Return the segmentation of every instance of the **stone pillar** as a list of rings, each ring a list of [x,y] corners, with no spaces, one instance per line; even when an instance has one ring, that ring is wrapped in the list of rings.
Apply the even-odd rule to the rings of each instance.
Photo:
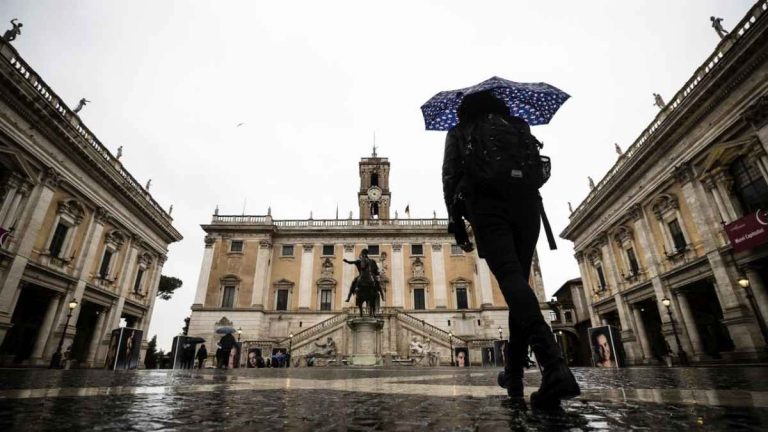
[[[674,293],[678,301],[678,306],[680,310],[680,314],[682,317],[682,322],[690,340],[694,355],[701,355],[704,351],[700,336],[689,304],[686,296],[683,292],[676,291]]]
[[[27,205],[27,212],[29,216],[25,227],[19,227],[19,241],[15,256],[8,267],[5,279],[0,282],[0,344],[2,344],[10,322],[19,294],[21,277],[25,269],[38,234],[42,227],[43,221],[60,180],[58,173],[53,170],[49,170],[44,177],[41,185],[36,188],[36,196]]]
[[[314,259],[314,244],[304,244],[300,265],[300,272],[298,306],[299,310],[309,310],[311,306],[312,280]]]
[[[205,236],[205,245],[203,258],[194,301],[192,308],[201,308],[205,305],[208,288],[208,284],[212,267],[215,248],[215,239],[209,236]]]
[[[646,362],[649,362],[653,357],[646,331],[640,308],[638,305],[632,305],[632,309],[637,337],[639,340],[642,351]]]
[[[648,272],[649,277],[656,277],[659,273],[658,252],[655,247],[654,243],[651,242],[652,235],[643,210],[641,206],[636,204],[630,210],[630,214],[634,227],[634,232],[639,241],[643,256],[643,260]]]
[[[479,283],[481,292],[482,306],[484,307],[493,306],[493,296],[491,272],[485,259],[479,258],[476,251],[475,251]]]
[[[741,216],[741,211],[739,203],[732,199],[729,191],[731,190],[733,181],[728,173],[724,170],[720,170],[715,175],[716,187],[731,218],[725,222],[731,222]]]
[[[14,195],[6,212],[2,220],[2,224],[0,226],[8,228],[12,226],[23,196],[24,195],[17,189],[14,190]]]
[[[102,309],[99,314],[92,338],[91,343],[90,341],[86,359],[86,363],[88,367],[94,367],[99,346],[104,337],[103,334],[107,316],[107,310]]]
[[[747,267],[745,270],[746,276],[749,280],[754,298],[760,309],[759,313],[761,314],[766,323],[768,320],[768,292],[762,278],[753,268]]]
[[[585,261],[583,252],[576,252],[575,257],[578,264],[582,279],[582,289],[584,292],[587,303],[586,308],[590,317],[590,323],[593,328],[599,325],[599,320],[595,312],[593,305],[594,302],[592,288],[594,286],[590,277],[586,262]]]
[[[436,308],[441,309],[445,309],[447,306],[447,291],[445,273],[444,257],[443,255],[442,244],[437,243],[432,245],[432,251],[431,257],[432,263],[432,280],[434,288],[435,302]]]
[[[393,301],[393,306],[396,307],[403,308],[405,303],[404,293],[405,295],[405,281],[404,262],[402,248],[402,243],[393,243],[392,248],[393,252],[392,261],[392,279]]]
[[[40,327],[38,333],[30,358],[33,364],[38,365],[44,364],[43,356],[47,342],[50,338],[56,313],[61,303],[61,295],[56,294],[50,298],[47,309]]]
[[[12,173],[5,185],[3,187],[5,191],[3,202],[0,206],[0,221],[4,221],[9,213],[9,210],[17,194],[19,186],[20,187],[22,180],[21,176],[17,173]],[[8,228],[10,226],[4,225],[0,225],[4,228]]]
[[[268,268],[270,265],[271,251],[272,245],[270,241],[265,239],[259,242],[259,247],[253,280],[253,284],[251,306],[259,310],[264,310],[264,295],[267,285],[267,280]]]

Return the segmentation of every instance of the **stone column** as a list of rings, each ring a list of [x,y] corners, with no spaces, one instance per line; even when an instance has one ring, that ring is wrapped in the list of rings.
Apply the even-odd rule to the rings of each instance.
[[[18,189],[13,189],[14,194],[6,213],[3,217],[2,222],[0,226],[8,228],[12,226],[17,212],[21,202],[23,195]]]
[[[259,242],[259,247],[253,280],[253,284],[251,306],[259,310],[264,310],[264,294],[266,290],[268,268],[270,265],[271,252],[272,245],[270,241],[265,239]]]
[[[298,306],[299,310],[309,310],[311,306],[312,280],[314,259],[314,244],[304,244],[300,265],[300,272]]]
[[[25,269],[38,234],[42,227],[42,223],[51,203],[55,191],[61,179],[55,170],[49,170],[43,178],[43,183],[37,187],[35,192],[36,196],[28,203],[26,212],[29,216],[25,227],[18,227],[19,239],[16,255],[11,262],[8,269],[4,280],[0,282],[0,345],[4,339],[19,294],[21,277]]]
[[[682,322],[690,340],[694,355],[700,355],[704,352],[703,345],[689,304],[686,296],[683,292],[676,291],[674,293],[677,299],[680,312],[681,317],[682,315]]]
[[[86,359],[86,363],[88,367],[93,367],[96,360],[96,357],[99,346],[103,338],[104,327],[107,316],[107,311],[103,308],[99,313],[99,314],[92,338],[91,343],[90,341]],[[146,333],[145,338],[146,340]]]
[[[215,249],[215,239],[206,235],[205,240],[204,252],[194,301],[192,307],[195,308],[201,308],[205,306],[208,287]]]
[[[444,257],[443,255],[442,244],[431,244],[432,248],[432,275],[435,297],[435,304],[437,309],[445,309],[447,306],[447,291],[445,273]]]
[[[43,356],[46,345],[51,335],[56,314],[61,302],[61,295],[56,294],[50,298],[47,309],[40,327],[38,333],[30,358],[33,364],[43,364]]]
[[[648,272],[649,277],[653,277],[659,274],[659,264],[657,258],[658,252],[650,239],[652,238],[650,228],[645,217],[644,212],[641,206],[636,204],[630,210],[630,214],[634,227],[634,232],[639,241],[643,256],[643,260]]]
[[[575,255],[582,278],[582,288],[584,292],[587,304],[586,307],[590,317],[590,323],[593,328],[599,325],[599,320],[595,312],[593,305],[593,298],[592,287],[593,287],[585,261],[583,252],[577,252]]]
[[[731,218],[725,222],[730,222],[740,217],[741,213],[740,205],[735,201],[731,197],[730,191],[732,186],[733,181],[728,173],[723,170],[719,170],[715,175],[716,188],[717,188],[724,202],[725,207],[728,211]]]
[[[4,186],[5,192],[4,198],[2,203],[0,206],[0,221],[4,221],[9,213],[9,210],[17,194],[18,189],[21,184],[22,180],[21,176],[16,173],[12,173],[7,182]],[[0,225],[6,229],[10,226],[4,225]]]
[[[405,281],[404,262],[402,248],[402,243],[393,243],[392,248],[393,252],[392,261],[392,278],[393,300],[393,306],[396,307],[403,308],[405,303],[404,293],[405,295]]]
[[[637,337],[638,337],[640,344],[644,357],[647,361],[653,358],[652,352],[650,346],[641,312],[640,307],[636,305],[632,305],[632,309]]]
[[[759,313],[760,313],[765,321],[768,322],[768,292],[761,276],[751,267],[746,267],[745,272],[750,284],[754,298],[760,309]]]
[[[475,252],[479,283],[481,292],[482,306],[483,307],[493,306],[493,296],[491,272],[485,259],[479,258],[476,251]]]

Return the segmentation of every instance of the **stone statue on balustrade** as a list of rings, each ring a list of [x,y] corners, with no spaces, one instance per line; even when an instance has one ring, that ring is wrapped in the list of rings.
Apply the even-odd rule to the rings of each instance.
[[[663,109],[665,108],[666,104],[661,95],[656,93],[653,93],[654,101],[654,106],[655,104],[658,108]]]
[[[81,98],[81,99],[78,103],[77,107],[72,111],[75,113],[79,113],[86,104],[92,102],[84,98]]]
[[[18,35],[20,35],[20,28],[24,25],[21,23],[17,23],[18,19],[15,18],[10,21],[12,28],[8,30],[3,34],[3,38],[6,42],[10,42],[15,40]]]
[[[337,354],[337,348],[333,338],[328,336],[325,343],[319,342],[319,338],[314,344],[314,347],[308,356],[321,357],[335,357]]]
[[[712,25],[713,29],[717,32],[718,36],[722,39],[726,37],[728,35],[728,31],[725,30],[722,25],[723,18],[716,17],[712,16],[710,18]]]

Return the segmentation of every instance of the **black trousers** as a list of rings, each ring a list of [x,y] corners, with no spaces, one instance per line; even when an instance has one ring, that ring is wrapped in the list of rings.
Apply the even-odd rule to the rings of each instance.
[[[470,221],[474,231],[479,255],[485,259],[491,271],[496,278],[509,309],[510,351],[506,367],[524,366],[527,362],[528,331],[540,323],[545,323],[535,293],[528,283],[532,261],[538,239],[540,228],[540,198],[537,193],[524,195],[490,195],[476,194],[469,203],[468,210]]]

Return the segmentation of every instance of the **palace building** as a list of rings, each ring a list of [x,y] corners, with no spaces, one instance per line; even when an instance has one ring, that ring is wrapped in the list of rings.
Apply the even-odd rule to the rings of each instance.
[[[561,237],[573,241],[589,311],[591,326],[610,325],[620,328],[625,358],[629,364],[650,364],[664,362],[670,356],[678,363],[753,360],[766,358],[768,307],[768,233],[765,229],[768,206],[768,22],[768,2],[759,0],[743,19],[717,46],[714,52],[671,99],[573,213]]]
[[[447,219],[399,219],[390,217],[391,193],[389,186],[390,164],[387,158],[376,156],[375,149],[372,156],[359,161],[359,218],[320,220],[276,220],[269,214],[261,216],[227,216],[214,214],[211,223],[201,226],[206,233],[203,259],[188,334],[215,341],[221,336],[214,332],[219,326],[230,325],[241,330],[246,349],[256,347],[268,354],[277,349],[290,349],[296,358],[315,349],[317,342],[332,338],[341,358],[351,355],[351,336],[346,321],[358,313],[353,303],[345,303],[351,282],[357,273],[355,266],[343,263],[342,259],[355,260],[365,247],[381,269],[381,280],[386,292],[380,314],[384,322],[376,343],[376,356],[395,360],[409,356],[409,345],[414,338],[424,344],[428,338],[444,365],[450,362],[450,346],[468,348],[471,362],[477,364],[486,359],[480,356],[482,348],[492,347],[495,339],[508,337],[506,304],[486,263],[474,253],[464,254],[447,231]],[[532,267],[531,283],[544,307],[545,295],[537,257]]]
[[[56,94],[5,39],[0,39],[0,365],[48,365],[55,353],[65,352],[72,365],[103,367],[111,331],[123,320],[127,325],[144,331],[145,341],[168,244],[182,239],[172,224],[172,219],[83,123],[77,114],[68,108]]]

